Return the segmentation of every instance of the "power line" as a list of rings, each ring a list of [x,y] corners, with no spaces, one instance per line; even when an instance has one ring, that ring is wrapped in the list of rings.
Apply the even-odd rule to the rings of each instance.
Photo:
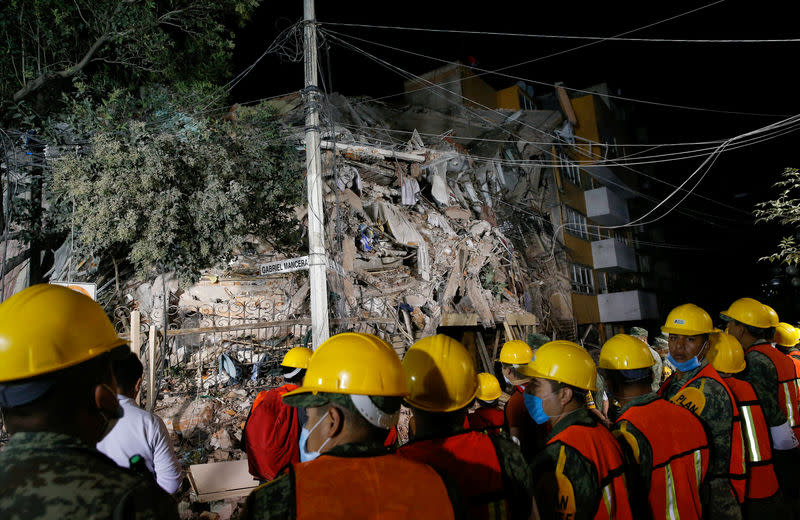
[[[513,37],[541,39],[585,40],[608,41],[636,42],[671,43],[693,43],[726,44],[738,43],[742,44],[781,43],[800,43],[800,38],[766,39],[690,39],[668,38],[643,38],[608,36],[574,35],[566,35],[480,31],[452,29],[380,25],[334,22],[319,22],[320,25],[349,27],[437,33]]]
[[[471,77],[492,74],[537,85],[555,88],[560,87],[572,92],[596,95],[604,98],[621,100],[666,108],[675,108],[685,110],[732,115],[741,115],[763,117],[787,117],[787,114],[764,113],[726,110],[666,103],[624,96],[598,92],[559,85],[501,72],[500,71],[530,63],[532,60],[493,70],[484,69],[477,67],[470,68],[482,72]],[[324,30],[329,35],[336,35],[411,55],[450,65],[459,66],[463,64],[409,50],[330,30]],[[375,99],[383,99],[408,93],[404,92]],[[459,79],[454,81],[437,84],[442,85],[460,82],[464,79]]]

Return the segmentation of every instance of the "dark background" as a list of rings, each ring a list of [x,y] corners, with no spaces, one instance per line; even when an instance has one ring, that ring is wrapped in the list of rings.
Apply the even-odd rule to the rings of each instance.
[[[650,143],[703,141],[729,138],[800,112],[800,103],[795,94],[798,43],[669,43],[606,41],[571,51],[589,41],[415,32],[322,25],[326,29],[452,61],[476,57],[478,67],[492,70],[536,58],[547,57],[504,72],[529,79],[581,89],[605,81],[615,94],[665,103],[729,111],[774,114],[759,116],[664,108],[621,100],[613,101],[632,115],[632,126],[644,128]],[[789,232],[770,225],[755,224],[751,213],[756,203],[777,195],[772,186],[784,168],[799,165],[793,153],[797,138],[795,133],[722,154],[696,192],[739,211],[692,195],[680,207],[705,213],[691,218],[676,211],[659,221],[657,232],[668,247],[654,248],[646,253],[671,260],[675,278],[674,291],[659,293],[660,306],[668,308],[691,300],[715,315],[737,297],[753,296],[773,305],[785,321],[796,321],[800,312],[795,292],[784,275],[781,285],[770,285],[781,269],[757,260],[775,251],[779,237]],[[320,2],[316,5],[318,21],[533,34],[612,36],[696,9],[712,2],[484,2],[476,6],[450,2]],[[722,1],[694,13],[626,35],[630,37],[681,39],[771,39],[799,37],[796,19],[789,14],[790,2],[769,0],[760,2]],[[331,41],[319,55],[327,90],[347,95],[385,96],[402,92],[403,77]],[[263,4],[252,21],[237,33],[236,73],[251,65],[269,46],[279,32],[302,18],[302,0]],[[303,87],[303,65],[274,54],[269,54],[232,90],[234,101],[244,102],[299,90]],[[443,64],[361,42],[352,43],[411,73],[420,74]],[[678,185],[702,162],[701,158],[659,164],[646,171]],[[661,198],[670,191],[666,186],[641,178],[640,190]],[[487,75],[482,77],[498,89],[515,83],[515,79]],[[631,209],[635,218],[653,206],[642,200]],[[552,87],[534,85],[536,96],[552,92]]]

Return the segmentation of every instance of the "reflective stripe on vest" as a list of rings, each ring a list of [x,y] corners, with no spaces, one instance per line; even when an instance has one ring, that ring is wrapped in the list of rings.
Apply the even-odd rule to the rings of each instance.
[[[731,405],[733,418],[731,431],[730,458],[727,477],[729,478],[739,504],[744,501],[746,493],[746,457],[739,410],[735,403],[737,402],[731,390],[720,375],[710,364],[706,364],[697,374],[682,385],[679,391],[685,388],[694,381],[704,377],[718,382],[727,392]],[[662,397],[674,375],[664,382],[658,392]],[[723,475],[712,475],[717,478]],[[713,443],[713,438],[708,440]]]
[[[495,447],[489,435],[481,432],[470,431],[442,438],[425,439],[413,441],[399,448],[397,453],[410,459],[430,465],[437,470],[450,476],[457,484],[468,505],[469,518],[491,518],[500,511],[505,515],[499,518],[508,518],[510,514],[507,498],[505,494],[504,478]]]
[[[772,461],[772,451],[770,434],[762,408],[754,389],[749,382],[733,377],[727,377],[726,382],[733,393],[741,412],[743,427],[743,434],[748,453],[747,461],[748,471],[746,495],[748,499],[759,499],[773,496],[778,490],[778,482]]]
[[[577,424],[569,426],[551,438],[548,443],[560,442],[574,449],[592,464],[596,469],[602,496],[593,517],[596,520],[605,520],[609,519],[624,520],[632,519],[625,481],[623,465],[623,458],[621,450],[615,439],[605,427],[597,425],[587,426]]]
[[[647,439],[652,455],[652,469],[648,499],[652,519],[657,520],[681,519],[694,520],[702,517],[702,508],[699,489],[707,473],[710,458],[707,434],[701,421],[689,410],[671,403],[662,398],[643,404],[629,406],[617,421],[622,424],[613,434],[624,433],[628,422]]]
[[[433,468],[394,454],[371,457],[339,457],[323,455],[312,461],[293,465],[294,476],[296,519],[301,520],[350,520],[354,518],[381,518],[387,515],[387,504],[391,504],[391,518],[454,519],[453,508],[443,481]]]
[[[753,351],[761,353],[769,358],[776,370],[778,387],[778,402],[791,427],[797,431],[800,427],[798,423],[798,408],[800,405],[800,398],[796,381],[798,376],[795,367],[795,363],[786,355],[779,351],[769,343],[760,343],[746,348],[746,353]]]

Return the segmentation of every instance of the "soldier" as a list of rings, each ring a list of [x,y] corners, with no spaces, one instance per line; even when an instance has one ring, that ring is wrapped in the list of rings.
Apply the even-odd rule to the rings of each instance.
[[[709,464],[709,443],[703,424],[688,410],[670,403],[651,391],[653,358],[646,345],[633,336],[618,334],[603,344],[598,366],[605,375],[609,390],[622,405],[622,412],[611,430],[628,456],[628,484],[631,491],[631,507],[636,518],[667,519],[700,519],[707,504],[703,498],[707,493],[701,492]]]
[[[29,287],[0,304],[0,407],[11,439],[0,457],[0,508],[3,520],[14,520],[92,518],[178,519],[176,503],[150,478],[119,467],[112,460],[95,449],[95,445],[113,428],[122,410],[117,400],[111,360],[124,358],[130,352],[99,305],[86,296],[61,286],[43,284]]]
[[[567,341],[552,341],[539,348],[533,361],[520,369],[522,374],[533,378],[525,392],[525,405],[532,418],[539,424],[549,423],[552,428],[546,447],[535,458],[531,471],[535,478],[535,495],[542,517],[579,520],[590,519],[611,519],[624,520],[632,518],[625,482],[622,451],[612,435],[585,407],[586,392],[596,389],[596,367],[590,355],[580,345]]]
[[[734,376],[743,372],[746,367],[744,350],[738,340],[726,333],[710,334],[710,345],[707,357],[710,363],[724,379],[725,383],[733,393],[740,411],[744,442],[747,452],[747,480],[745,501],[742,506],[743,516],[746,520],[765,515],[769,518],[782,518],[789,512],[784,509],[782,496],[772,460],[772,449],[767,424],[760,401],[750,383]]]
[[[461,343],[445,335],[436,335],[418,340],[404,355],[403,365],[409,392],[406,401],[412,408],[416,424],[416,434],[398,453],[413,460],[429,464],[456,482],[459,490],[468,505],[468,519],[508,518],[515,519],[527,519],[533,509],[530,473],[518,447],[504,436],[488,435],[482,432],[464,430],[463,426],[468,407],[476,396],[478,385],[472,357]]]
[[[401,363],[393,349],[377,336],[361,333],[342,333],[333,336],[319,346],[310,360],[303,386],[283,396],[286,405],[306,407],[307,419],[299,440],[300,463],[289,466],[275,479],[256,488],[248,497],[241,518],[262,520],[394,518],[453,519],[454,511],[446,485],[433,468],[401,457],[383,445],[389,429],[397,424],[403,394],[407,393]]]
[[[651,347],[648,341],[648,334],[647,330],[641,327],[631,327],[630,331],[630,335],[639,339],[647,346],[654,360],[654,364],[651,369],[653,373],[653,380],[651,384],[651,388],[653,392],[657,392],[663,379],[662,380],[663,370],[663,362],[660,355],[655,349]]]
[[[284,385],[268,390],[261,391],[255,398],[243,430],[242,443],[246,450],[250,474],[264,482],[270,480],[287,464],[299,462],[299,453],[298,441],[301,429],[306,419],[304,408],[292,408],[282,402],[282,396],[298,388],[304,378],[308,363],[313,351],[303,347],[294,347],[287,352],[282,361]]]
[[[478,373],[478,391],[476,395],[476,400],[478,404],[478,408],[474,411],[468,414],[466,426],[471,429],[482,430],[487,433],[494,434],[500,433],[504,425],[504,412],[498,405],[498,400],[502,393],[499,383],[495,376],[488,373]]]
[[[728,324],[725,330],[739,341],[744,349],[747,368],[742,377],[751,384],[763,408],[772,441],[774,465],[784,497],[792,503],[796,517],[800,512],[800,482],[796,469],[800,463],[800,454],[797,449],[800,426],[795,366],[792,360],[771,345],[779,320],[773,310],[751,298],[742,298],[732,303],[730,308],[720,314]]]
[[[668,360],[676,369],[672,376],[663,383],[658,394],[672,402],[688,409],[703,421],[709,432],[711,458],[708,479],[710,494],[706,518],[713,519],[741,519],[741,511],[739,504],[745,499],[745,469],[743,441],[738,409],[733,395],[714,368],[704,359],[709,345],[709,334],[715,332],[710,316],[701,308],[692,304],[685,304],[672,309],[661,329],[669,334],[669,351]]]

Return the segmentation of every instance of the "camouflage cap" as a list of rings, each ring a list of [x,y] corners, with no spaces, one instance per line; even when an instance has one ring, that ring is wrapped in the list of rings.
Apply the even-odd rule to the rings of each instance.
[[[631,327],[629,333],[629,335],[637,337],[642,337],[647,338],[649,334],[648,333],[648,332],[645,328],[641,327]]]
[[[344,408],[360,415],[377,427],[388,428],[394,425],[377,424],[365,408],[357,405],[358,399],[368,399],[375,408],[387,416],[394,416],[398,414],[402,405],[403,397],[397,396],[360,396],[352,394],[342,394],[326,392],[305,393],[283,396],[284,403],[293,407],[311,408],[331,404]]]
[[[530,347],[535,350],[551,340],[551,338],[545,335],[536,333],[530,333],[527,338],[527,342]]]
[[[656,350],[664,350],[669,348],[668,342],[665,338],[661,337],[657,337],[654,339],[654,343],[653,348]]]

